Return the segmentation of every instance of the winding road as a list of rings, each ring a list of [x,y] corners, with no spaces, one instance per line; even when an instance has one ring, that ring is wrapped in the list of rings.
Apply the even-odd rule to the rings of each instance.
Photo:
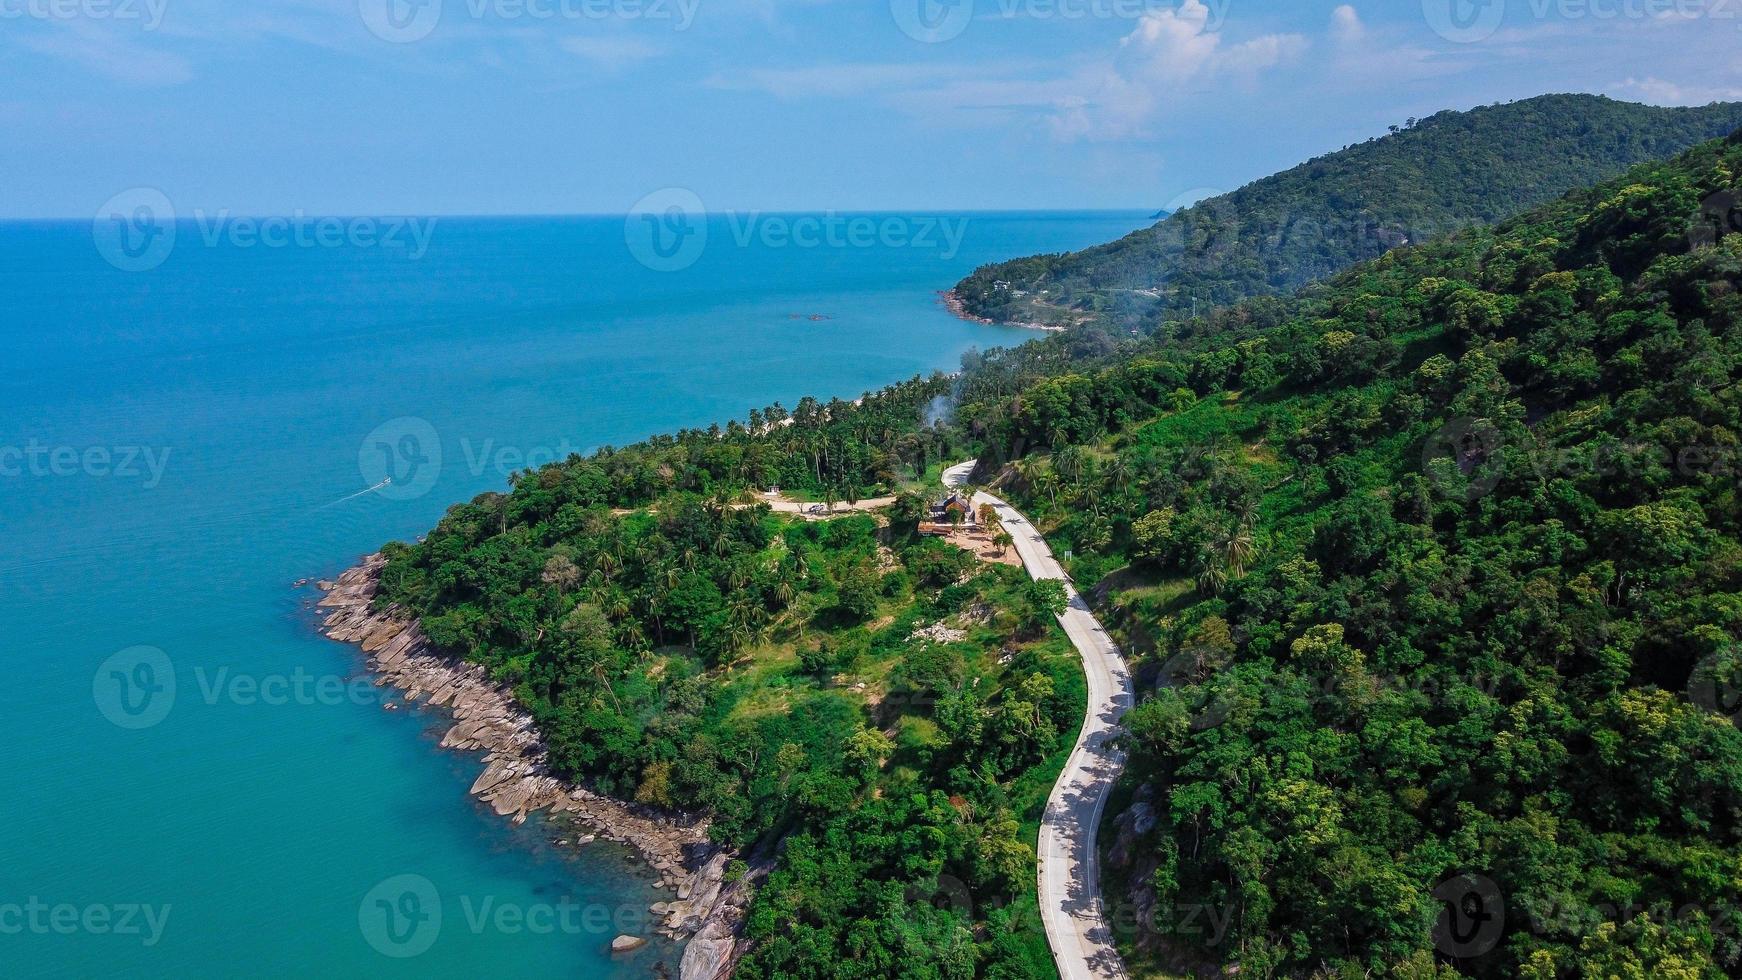
[[[1041,535],[1019,512],[998,497],[981,491],[973,499],[993,506],[1031,577],[1063,581],[1070,605],[1058,619],[1081,655],[1088,684],[1087,712],[1077,743],[1053,789],[1041,822],[1038,845],[1038,895],[1044,927],[1061,980],[1117,980],[1126,976],[1103,911],[1096,837],[1108,796],[1123,767],[1125,757],[1109,745],[1121,718],[1134,702],[1132,683],[1120,652],[1071,583]],[[976,464],[971,461],[946,469],[942,480],[951,489],[965,485]]]

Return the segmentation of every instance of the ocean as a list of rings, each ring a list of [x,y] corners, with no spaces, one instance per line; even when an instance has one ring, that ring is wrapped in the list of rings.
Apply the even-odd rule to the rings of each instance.
[[[316,636],[308,580],[333,576],[384,542],[425,532],[451,504],[506,485],[510,472],[574,452],[738,417],[777,400],[857,395],[918,373],[954,369],[966,349],[1020,344],[1032,333],[956,320],[934,295],[982,262],[1102,243],[1149,223],[1145,212],[918,215],[716,215],[697,225],[658,207],[632,217],[265,220],[190,215],[153,225],[134,203],[92,221],[0,223],[0,621],[4,626],[0,721],[11,734],[0,856],[0,973],[9,976],[643,976],[678,959],[666,942],[614,960],[605,947],[620,932],[652,936],[643,910],[660,897],[625,850],[602,842],[579,850],[552,844],[572,832],[534,820],[516,829],[466,795],[481,762],[437,748],[445,723],[436,713],[384,710],[353,649]]]

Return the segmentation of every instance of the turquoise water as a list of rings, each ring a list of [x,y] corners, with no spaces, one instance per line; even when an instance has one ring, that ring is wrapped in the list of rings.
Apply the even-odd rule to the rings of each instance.
[[[331,576],[384,541],[425,531],[450,503],[502,485],[522,462],[742,415],[752,407],[811,394],[849,397],[915,373],[954,367],[965,348],[1015,344],[1028,333],[956,321],[936,305],[934,293],[983,261],[1107,241],[1147,222],[1136,213],[964,215],[959,249],[891,237],[805,246],[714,224],[706,250],[679,272],[650,271],[626,248],[624,219],[439,219],[422,255],[360,239],[274,248],[184,224],[165,262],[150,271],[121,271],[98,254],[90,223],[0,224],[0,621],[4,626],[0,719],[10,736],[0,843],[0,974],[11,976],[644,976],[676,951],[660,944],[613,963],[603,947],[658,895],[618,848],[554,848],[558,827],[510,827],[465,796],[480,763],[436,748],[444,723],[431,713],[382,711],[379,696],[338,686],[358,675],[353,650],[314,636],[305,577]],[[400,480],[368,493],[388,465]]]

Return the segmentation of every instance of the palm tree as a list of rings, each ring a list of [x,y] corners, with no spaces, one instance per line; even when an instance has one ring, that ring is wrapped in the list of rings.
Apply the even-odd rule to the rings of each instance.
[[[748,623],[735,621],[728,623],[724,634],[728,651],[735,656],[751,643],[755,632]]]
[[[588,646],[576,652],[576,663],[581,669],[592,676],[604,689],[610,697],[614,708],[621,713],[621,707],[614,693],[609,674],[613,659],[609,650],[599,647]]]
[[[639,624],[633,621],[629,621],[618,630],[618,642],[621,648],[634,654],[639,658],[644,658],[651,650],[651,645],[645,633]]]
[[[1118,492],[1122,492],[1129,486],[1132,474],[1129,463],[1124,456],[1116,454],[1107,465],[1106,473],[1112,487]]]
[[[1231,576],[1237,578],[1242,577],[1255,556],[1255,543],[1249,528],[1244,526],[1236,528],[1223,538],[1220,550],[1226,566]]]
[[[1214,543],[1206,543],[1200,551],[1197,560],[1197,583],[1200,591],[1209,596],[1218,595],[1228,580],[1228,571]]]
[[[746,587],[752,579],[751,570],[745,562],[735,562],[728,568],[727,579],[729,587],[735,590],[740,590]]]
[[[1244,530],[1249,531],[1255,525],[1257,517],[1258,499],[1254,496],[1247,496],[1241,501],[1236,512],[1236,521]]]
[[[1052,506],[1056,508],[1058,501],[1058,493],[1060,482],[1056,474],[1047,470],[1037,472],[1033,482],[1037,491],[1047,495]]]
[[[1057,472],[1072,483],[1074,487],[1079,484],[1086,470],[1086,461],[1082,449],[1076,446],[1067,446],[1055,454],[1054,467]]]
[[[609,587],[603,575],[595,569],[593,572],[589,573],[584,584],[584,590],[588,601],[601,605]]]
[[[1001,529],[993,536],[993,542],[998,546],[1000,558],[1005,555],[1014,542],[1013,536]]]

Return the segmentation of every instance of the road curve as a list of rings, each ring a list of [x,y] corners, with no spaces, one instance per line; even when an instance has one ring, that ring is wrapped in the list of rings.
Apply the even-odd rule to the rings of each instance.
[[[981,491],[974,500],[992,504],[1032,578],[1062,580],[1070,605],[1058,619],[1082,657],[1088,688],[1087,712],[1077,743],[1055,785],[1042,818],[1038,843],[1038,896],[1044,927],[1061,980],[1115,980],[1126,976],[1103,911],[1096,837],[1108,796],[1124,765],[1124,756],[1108,745],[1134,698],[1130,677],[1120,652],[1071,583],[1043,538],[1020,513],[998,497]],[[952,489],[965,483],[976,465],[969,461],[946,470],[942,480]]]

